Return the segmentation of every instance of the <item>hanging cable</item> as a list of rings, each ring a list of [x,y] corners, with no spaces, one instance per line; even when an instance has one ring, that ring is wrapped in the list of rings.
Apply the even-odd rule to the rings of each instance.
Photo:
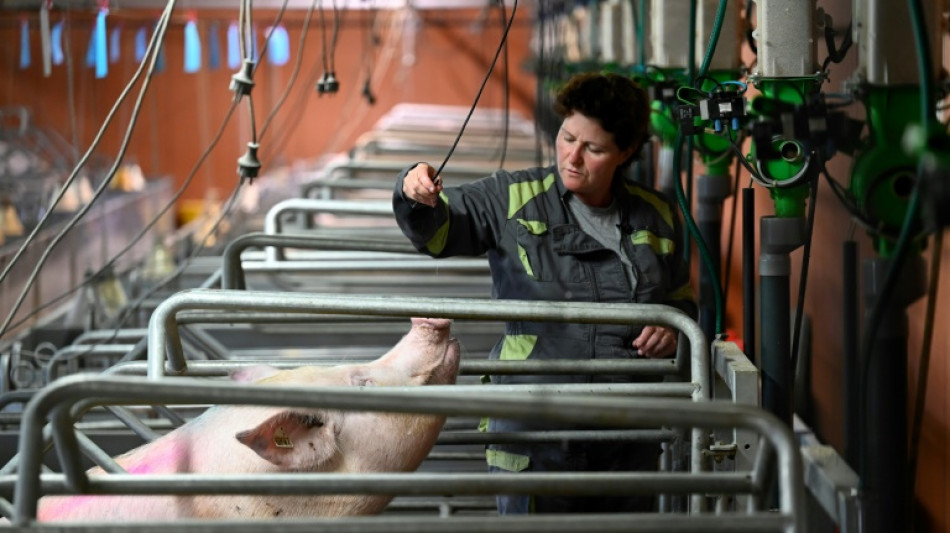
[[[913,239],[912,232],[919,206],[919,186],[922,179],[921,165],[918,165],[918,175],[913,187],[898,240],[879,295],[870,313],[861,348],[863,367],[861,373],[861,405],[866,403],[868,375],[871,367],[870,360],[873,353],[873,344],[883,319],[885,306],[890,305],[890,299],[901,273]],[[908,0],[908,7],[912,24],[917,55],[918,71],[920,79],[920,120],[925,132],[933,131],[936,120],[933,96],[933,82],[930,75],[932,62],[923,10],[919,0]],[[861,463],[860,473],[866,473],[868,468],[867,461],[866,443],[862,441]],[[862,435],[868,422],[862,420]],[[862,409],[866,416],[870,415]]]
[[[125,308],[117,320],[112,335],[89,344],[89,348],[85,351],[76,355],[78,359],[104,343],[112,342],[119,334],[126,323],[146,300],[180,276],[191,264],[197,255],[203,251],[209,238],[216,233],[220,224],[230,213],[240,196],[244,180],[240,180],[234,188],[230,197],[214,222],[195,248],[174,271],[151,287]]]
[[[733,199],[732,211],[730,217],[730,230],[728,235],[726,248],[727,252],[723,280],[724,287],[723,290],[724,298],[728,298],[731,274],[734,240],[735,230],[737,222],[737,217],[739,198],[739,181],[741,169],[740,162],[737,160],[735,164],[734,175],[735,176],[731,196]]]
[[[454,152],[475,109],[483,91],[490,77],[498,58],[502,51],[507,40],[508,35],[516,14],[518,5],[517,0],[514,0],[512,12],[504,31],[503,35],[489,68],[483,80],[473,103],[459,131],[457,136],[445,158],[438,168],[433,179],[434,184],[440,184],[442,180],[441,173],[450,158]]]
[[[11,325],[10,329],[15,329],[29,320],[34,316],[86,286],[113,267],[117,261],[134,247],[176,203],[190,185],[197,173],[220,140],[224,131],[237,107],[238,103],[233,100],[214,138],[195,164],[181,185],[168,201],[131,241],[100,269],[77,285],[36,308],[32,312]]]
[[[819,176],[818,172],[813,172],[813,178],[809,180],[810,194],[806,224],[806,230],[800,275],[799,286],[794,324],[792,331],[793,335],[792,343],[791,364],[792,375],[796,376],[804,311],[805,294],[810,261],[811,248],[815,217],[817,198],[818,180]]]
[[[45,263],[54,249],[65,236],[91,208],[95,202],[103,193],[111,182],[127,148],[141,108],[142,101],[150,83],[159,54],[156,52],[161,48],[152,46],[157,42],[163,42],[172,10],[177,0],[170,0],[160,20],[152,41],[149,46],[149,50],[157,50],[152,54],[147,74],[134,105],[131,121],[122,142],[116,161],[110,169],[95,192],[92,199],[78,211],[65,227],[54,237],[37,262],[3,324],[0,328],[0,338],[5,334],[16,313],[19,309]],[[92,150],[92,146],[84,158],[87,159]],[[78,166],[71,179],[78,173]],[[25,242],[22,251],[29,242]],[[0,283],[4,276],[0,274]],[[113,112],[119,106],[115,105]],[[65,185],[61,193],[65,192]],[[9,271],[10,264],[5,272]],[[57,199],[61,199],[62,193]],[[36,232],[30,235],[35,236]]]
[[[0,285],[5,281],[11,270],[16,265],[27,248],[31,245],[50,217],[78,176],[80,171],[90,159],[92,154],[101,142],[105,132],[134,86],[139,80],[145,68],[147,62],[143,61],[117,99],[104,120],[102,125],[87,150],[79,160],[44,214],[0,274]],[[155,44],[159,35],[156,31],[149,43],[146,53],[151,53],[155,48]],[[166,20],[170,13],[167,6],[159,21]],[[169,5],[173,5],[176,0],[171,0]],[[0,329],[0,337],[4,330]],[[68,48],[68,38],[66,44]],[[67,57],[67,62],[71,61]]]
[[[926,396],[934,328],[934,319],[937,299],[942,257],[942,250],[944,234],[942,230],[934,234],[930,260],[929,283],[923,333],[915,398],[909,445],[908,470],[908,493],[912,499],[916,487],[917,469],[923,416],[926,403]],[[913,523],[914,513],[909,517],[912,522],[909,531],[914,531]]]
[[[317,0],[312,0],[306,14],[300,36],[297,54],[290,78],[284,91],[267,117],[264,122],[260,132],[260,138],[263,139],[272,121],[284,103],[295,83],[299,73],[302,64],[302,60],[310,24]],[[287,5],[285,0],[284,5]]]
[[[503,169],[507,153],[509,139],[510,117],[510,99],[509,56],[508,44],[505,39],[503,46],[504,47],[503,68],[503,106],[504,110],[503,129],[503,136],[501,148],[501,153],[498,168]],[[504,27],[507,20],[507,14],[504,0],[498,0],[501,27]]]

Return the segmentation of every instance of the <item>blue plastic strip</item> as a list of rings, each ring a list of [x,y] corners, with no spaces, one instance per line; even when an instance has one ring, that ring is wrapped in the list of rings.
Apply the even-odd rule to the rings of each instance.
[[[28,69],[31,63],[29,27],[29,23],[27,19],[21,19],[21,41],[20,60],[19,65],[21,69]]]
[[[109,62],[113,64],[117,63],[120,58],[120,53],[121,35],[120,28],[117,26],[113,28],[110,34],[109,55]]]
[[[144,26],[137,30],[135,38],[135,59],[136,63],[140,63],[144,58],[147,47],[147,30]]]
[[[279,25],[275,28],[270,28],[269,32],[269,43],[267,47],[268,62],[276,66],[282,66],[288,63],[290,57],[288,32],[283,25]]]
[[[233,22],[229,25],[227,34],[228,52],[228,66],[231,70],[238,68],[241,64],[241,56],[239,44],[239,36],[237,24]]]
[[[104,78],[108,73],[108,50],[107,43],[106,20],[107,10],[101,9],[97,16],[94,37],[95,44],[94,48],[95,52],[95,76],[99,79]]]
[[[209,69],[214,70],[220,68],[221,62],[221,50],[219,38],[219,24],[216,22],[211,22],[208,31],[208,45],[209,50],[208,65]]]
[[[194,73],[200,70],[202,61],[202,49],[196,21],[190,20],[185,24],[184,35],[184,71],[187,73]]]
[[[95,24],[90,33],[90,37],[86,54],[85,61],[87,67],[91,68],[95,68],[95,47],[96,37]]]
[[[59,22],[52,27],[51,34],[51,55],[53,64],[58,65],[62,65],[64,62],[64,57],[62,45],[62,39],[63,23]]]

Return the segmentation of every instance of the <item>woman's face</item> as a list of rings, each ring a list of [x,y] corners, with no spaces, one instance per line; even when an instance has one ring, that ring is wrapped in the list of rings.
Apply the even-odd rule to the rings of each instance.
[[[586,204],[596,207],[607,206],[611,201],[611,185],[616,169],[633,154],[634,147],[621,151],[616,145],[613,135],[602,128],[599,122],[578,112],[574,112],[565,118],[558,133],[556,144],[559,171],[565,187]]]

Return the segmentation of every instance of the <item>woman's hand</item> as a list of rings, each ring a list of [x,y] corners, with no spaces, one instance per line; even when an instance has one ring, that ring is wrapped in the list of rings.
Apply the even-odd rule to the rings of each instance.
[[[640,334],[632,343],[633,347],[638,350],[641,355],[648,358],[665,358],[675,355],[678,341],[678,335],[676,331],[665,327],[657,326],[645,326]]]
[[[420,163],[409,171],[403,182],[403,193],[406,198],[412,201],[434,207],[437,205],[439,194],[442,190],[441,179],[437,184],[433,181],[435,170],[434,168],[425,163]]]

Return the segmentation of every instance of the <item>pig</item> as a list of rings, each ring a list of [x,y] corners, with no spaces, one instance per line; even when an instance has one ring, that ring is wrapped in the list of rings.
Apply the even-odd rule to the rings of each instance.
[[[224,405],[213,407],[200,416],[152,442],[119,456],[116,460],[130,474],[202,473],[206,474],[300,472],[355,473],[414,471],[428,454],[444,424],[444,416]],[[178,496],[150,495],[127,496],[50,496],[39,500],[38,521],[79,521],[199,519],[258,519],[278,517],[337,517],[380,513],[393,497],[384,495],[263,496],[259,495],[220,496],[216,495]],[[413,318],[411,330],[386,354],[371,363],[321,367],[303,367],[281,371],[272,367],[258,366],[233,373],[232,380],[275,386],[396,386],[456,383],[461,349],[457,340],[450,337],[450,320]],[[103,473],[96,467],[89,474]]]

